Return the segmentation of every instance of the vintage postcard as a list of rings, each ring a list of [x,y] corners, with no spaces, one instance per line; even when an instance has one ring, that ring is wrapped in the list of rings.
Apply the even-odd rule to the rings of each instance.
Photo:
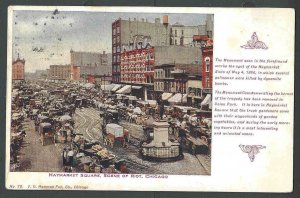
[[[293,9],[267,8],[185,8],[133,7],[57,7],[13,6],[8,8],[7,116],[6,139],[6,188],[13,190],[119,190],[142,191],[228,191],[251,192],[291,192],[293,188],[293,130],[294,108],[294,54],[295,14]]]

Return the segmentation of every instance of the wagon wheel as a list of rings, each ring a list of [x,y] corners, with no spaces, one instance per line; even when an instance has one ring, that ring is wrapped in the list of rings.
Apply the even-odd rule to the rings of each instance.
[[[97,165],[100,165],[100,161],[98,157],[94,156],[91,158],[91,160],[92,162]]]

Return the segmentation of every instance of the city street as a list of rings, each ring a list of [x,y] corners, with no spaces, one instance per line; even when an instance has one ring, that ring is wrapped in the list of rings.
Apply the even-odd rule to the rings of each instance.
[[[127,148],[124,148],[120,145],[116,144],[114,148],[106,147],[107,149],[111,150],[114,154],[120,158],[126,159],[130,173],[165,174],[199,174],[204,175],[210,173],[210,158],[206,155],[197,155],[195,156],[188,153],[184,153],[184,159],[179,161],[173,162],[167,162],[163,163],[159,162],[151,162],[143,160],[139,157],[139,150],[135,145],[129,144]],[[99,111],[93,108],[77,109],[76,111],[75,118],[75,129],[76,133],[82,133],[85,138],[92,140],[99,140],[104,147],[100,127]],[[123,121],[119,124],[128,129],[132,137],[140,137],[143,132],[141,126]]]
[[[61,154],[63,145],[57,144],[56,145],[48,141],[47,141],[45,146],[42,146],[40,139],[40,135],[35,130],[34,122],[27,118],[24,123],[24,127],[26,132],[26,136],[24,139],[23,148],[21,149],[20,162],[20,171],[29,172],[59,172],[63,171],[62,160]]]
[[[174,174],[174,172],[177,174],[198,174],[205,175],[210,173],[209,157],[205,155],[197,155],[195,156],[188,153],[184,153],[184,159],[180,161],[160,163],[158,162],[151,162],[143,160],[139,157],[139,150],[135,145],[129,144],[127,148],[124,148],[120,145],[116,144],[114,148],[105,147],[114,153],[119,159],[125,159],[128,165],[129,173],[136,174]],[[38,132],[35,131],[34,122],[27,118],[24,123],[24,127],[27,135],[24,139],[23,147],[21,151],[20,160],[20,171],[29,172],[62,172],[63,170],[62,157],[61,157],[64,144],[58,143],[54,144],[48,140],[45,146],[42,146]],[[76,133],[82,133],[86,139],[100,141],[101,145],[104,146],[101,133],[100,126],[99,111],[93,108],[77,109],[76,111],[75,118],[75,129]],[[121,122],[121,125],[129,129],[133,134],[142,133],[142,127],[135,124],[130,124],[126,122]]]

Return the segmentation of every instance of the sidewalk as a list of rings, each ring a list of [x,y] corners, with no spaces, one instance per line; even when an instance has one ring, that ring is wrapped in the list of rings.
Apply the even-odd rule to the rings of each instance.
[[[38,132],[35,132],[34,122],[30,119],[26,119],[24,127],[27,135],[24,139],[24,145],[21,150],[20,165],[20,171],[25,172],[62,172],[63,170],[62,160],[61,153],[61,147],[55,146],[51,141],[46,141],[45,146],[42,146]]]

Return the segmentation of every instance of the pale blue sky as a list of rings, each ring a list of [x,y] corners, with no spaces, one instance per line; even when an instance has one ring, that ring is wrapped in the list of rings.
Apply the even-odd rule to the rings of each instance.
[[[33,72],[37,69],[46,69],[52,64],[66,64],[70,63],[70,49],[77,51],[83,51],[100,52],[104,51],[111,53],[111,26],[112,22],[119,18],[126,19],[131,18],[146,19],[150,22],[154,22],[154,19],[159,17],[162,21],[162,15],[168,15],[170,24],[178,22],[184,25],[200,25],[205,24],[206,14],[170,14],[156,13],[152,14],[146,13],[122,13],[100,12],[70,11],[64,11],[54,15],[49,11],[14,11],[13,16],[13,58],[16,58],[16,54],[20,53],[21,58],[25,58],[26,62],[26,72]]]

